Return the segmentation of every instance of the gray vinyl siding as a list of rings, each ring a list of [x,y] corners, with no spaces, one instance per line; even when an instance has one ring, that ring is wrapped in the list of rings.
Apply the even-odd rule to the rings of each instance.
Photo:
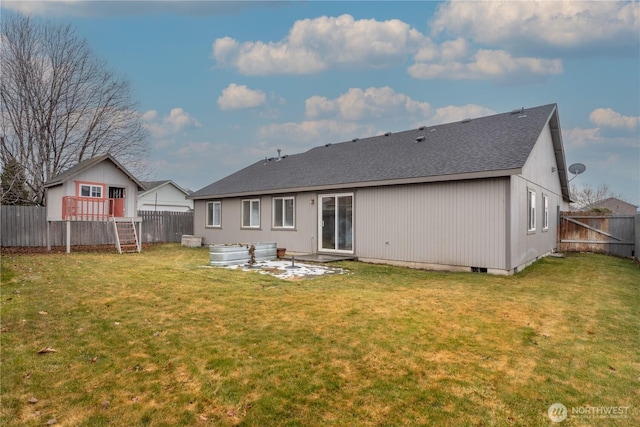
[[[511,176],[511,202],[510,215],[511,249],[509,270],[520,269],[557,248],[557,238],[558,210],[567,210],[568,202],[563,199],[558,176],[558,167],[554,153],[551,133],[548,123],[541,133],[521,174]],[[534,191],[536,195],[536,231],[528,231],[528,190]],[[549,200],[549,230],[543,230],[543,217],[544,213],[543,196],[547,196]]]
[[[367,187],[329,191],[335,193],[352,191],[354,196],[354,256],[365,261],[395,263],[414,267],[455,269],[482,268],[494,273],[514,273],[557,248],[557,211],[567,209],[569,203],[563,198],[550,128],[547,123],[539,137],[521,173],[504,177]],[[251,197],[222,199],[222,228],[205,228],[205,200],[195,200],[195,234],[203,237],[206,244],[220,243],[273,242],[291,252],[314,253],[318,251],[318,195],[325,192],[295,192],[295,230],[277,230],[272,228],[272,199],[279,194]],[[261,199],[261,229],[242,229],[241,224],[241,209],[242,199]],[[528,229],[528,189],[536,192],[536,230],[531,233]],[[548,228],[543,231],[544,195],[549,199]]]
[[[292,194],[219,199],[211,199],[221,201],[221,227],[205,227],[206,200],[196,200],[194,211],[194,234],[203,237],[203,244],[263,242],[276,242],[279,247],[284,247],[290,252],[301,252],[308,253],[317,252],[317,202],[315,193],[295,193],[295,229],[273,229],[272,224],[272,201],[274,197],[290,197]],[[260,199],[260,227],[256,229],[242,228],[242,201],[248,199]]]
[[[509,188],[509,178],[487,179],[359,189],[356,193],[355,243],[357,256],[364,259],[396,261],[401,263],[434,264],[484,268],[502,270],[506,269],[506,198]]]

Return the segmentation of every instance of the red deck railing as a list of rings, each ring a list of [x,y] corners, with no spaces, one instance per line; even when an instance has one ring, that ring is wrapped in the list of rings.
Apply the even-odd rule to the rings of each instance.
[[[96,221],[104,221],[114,216],[115,199],[109,198],[81,197],[71,196],[63,196],[62,216],[63,220]]]

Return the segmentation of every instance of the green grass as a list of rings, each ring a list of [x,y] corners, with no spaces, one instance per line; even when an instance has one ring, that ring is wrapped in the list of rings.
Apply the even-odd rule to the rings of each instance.
[[[640,267],[629,260],[577,253],[564,259],[546,258],[513,277],[429,272],[361,263],[341,263],[350,274],[289,281],[249,272],[207,268],[208,251],[163,244],[137,254],[86,253],[2,256],[1,311],[0,426],[43,425],[55,418],[59,425],[106,426],[244,425],[249,426],[392,426],[396,425],[481,426],[549,426],[547,410],[555,401],[573,407],[629,407],[625,418],[579,418],[571,413],[561,426],[640,424]],[[56,353],[37,354],[44,347],[54,348]]]

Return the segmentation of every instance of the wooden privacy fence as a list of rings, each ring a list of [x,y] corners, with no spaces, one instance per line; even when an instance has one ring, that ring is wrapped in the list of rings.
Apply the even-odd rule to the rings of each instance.
[[[584,212],[562,212],[560,217],[559,252],[575,251],[599,253],[630,258],[635,256],[635,243],[637,239],[636,235],[640,230],[636,230],[635,224],[638,222],[635,216],[625,215],[609,215],[600,213]]]
[[[47,230],[46,207],[30,206],[0,206],[0,246],[5,247],[27,246],[32,247],[47,247]],[[159,243],[180,242],[182,234],[193,234],[193,212],[165,212],[141,211],[137,213],[142,219],[142,232],[141,239],[142,243]],[[115,244],[115,236],[113,224],[109,221],[71,221],[71,245],[90,245]],[[51,246],[66,246],[66,221],[54,221],[49,224],[50,229],[49,233]]]
[[[181,242],[182,235],[189,235],[193,234],[194,216],[193,212],[166,212],[144,211],[139,211],[138,214],[142,219],[142,243],[148,243],[171,242]]]

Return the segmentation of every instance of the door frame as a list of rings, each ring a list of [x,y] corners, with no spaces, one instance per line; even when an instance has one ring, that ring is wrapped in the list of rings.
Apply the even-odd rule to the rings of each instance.
[[[334,253],[339,254],[354,254],[355,250],[355,214],[354,216],[355,208],[355,192],[342,192],[338,193],[317,194],[318,202],[318,218],[317,222],[318,236],[318,252]],[[334,198],[337,208],[337,201],[339,197],[344,197],[347,196],[351,197],[351,250],[337,249],[328,249],[323,247],[323,198]],[[334,236],[337,242],[338,230],[338,221],[335,222]]]
[[[109,212],[110,216],[117,217],[126,217],[126,187],[118,186],[108,186],[108,192],[107,196],[110,201],[109,205]],[[122,197],[111,197],[114,190],[120,190],[117,192],[121,193]]]

